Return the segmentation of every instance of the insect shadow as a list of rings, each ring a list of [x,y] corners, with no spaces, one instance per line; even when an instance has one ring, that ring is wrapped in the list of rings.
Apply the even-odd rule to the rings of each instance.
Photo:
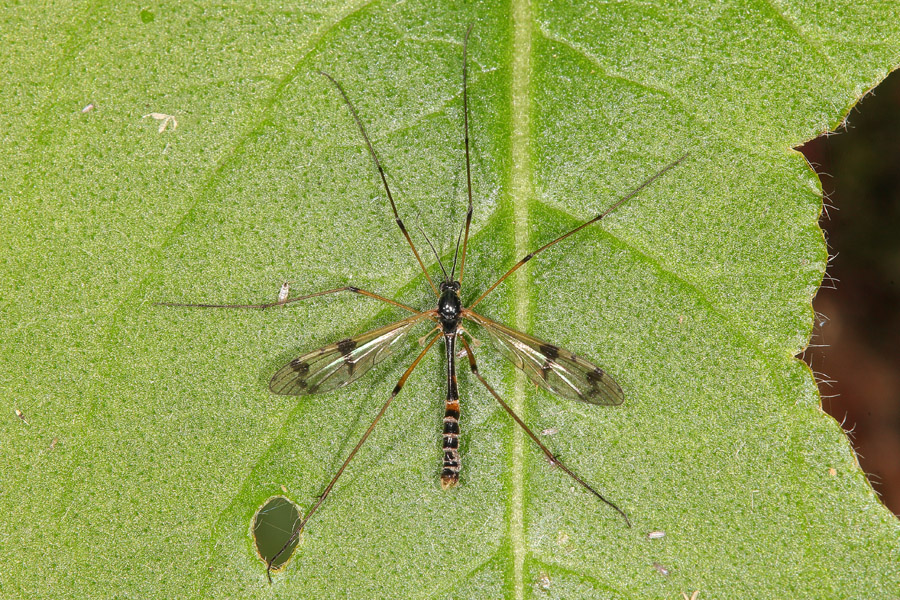
[[[267,561],[267,576],[270,582],[273,565],[296,540],[310,519],[326,499],[349,464],[369,437],[426,353],[442,338],[446,360],[446,393],[442,432],[443,456],[441,484],[445,490],[458,484],[461,465],[459,447],[460,425],[460,405],[456,373],[457,343],[461,344],[471,372],[503,409],[536,445],[549,461],[585,490],[612,508],[631,526],[626,513],[563,463],[538,437],[502,398],[480,372],[469,333],[460,325],[465,321],[481,327],[498,350],[540,388],[566,398],[595,405],[620,405],[624,400],[623,391],[610,375],[593,363],[569,351],[485,317],[474,310],[477,305],[519,268],[549,248],[602,219],[684,160],[685,154],[664,166],[598,215],[524,256],[466,307],[460,298],[473,210],[467,83],[467,49],[471,25],[464,36],[462,64],[464,139],[468,208],[456,244],[453,261],[449,273],[426,233],[422,232],[441,270],[442,278],[435,283],[400,216],[384,170],[356,108],[339,82],[328,73],[319,71],[339,93],[357,126],[379,175],[396,223],[410,248],[437,300],[437,308],[423,311],[370,291],[349,285],[294,297],[280,297],[276,302],[261,304],[202,304],[158,303],[173,307],[269,309],[300,301],[344,292],[371,298],[407,311],[410,316],[390,324],[329,344],[293,359],[274,374],[269,382],[270,392],[281,395],[306,395],[330,392],[354,382],[392,353],[392,349],[417,325],[428,322],[434,326],[424,339],[424,347],[403,373],[390,395],[315,503],[304,515],[282,548]]]

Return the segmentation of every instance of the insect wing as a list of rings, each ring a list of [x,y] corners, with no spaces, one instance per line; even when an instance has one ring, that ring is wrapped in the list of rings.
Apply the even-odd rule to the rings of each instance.
[[[599,405],[618,405],[624,401],[624,395],[618,384],[599,367],[568,351],[515,330],[467,310],[463,315],[483,327],[499,351],[535,383],[542,388],[566,398]]]
[[[369,369],[389,356],[392,348],[418,322],[428,314],[422,313],[377,329],[328,345],[298,357],[280,369],[270,380],[269,387],[273,393],[283,395],[306,395],[327,392],[344,386],[356,380],[366,373]]]

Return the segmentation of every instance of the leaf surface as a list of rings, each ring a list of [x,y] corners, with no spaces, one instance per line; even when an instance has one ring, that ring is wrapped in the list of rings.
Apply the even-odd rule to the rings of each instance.
[[[890,3],[827,2],[604,4],[547,3],[330,3],[249,6],[221,4],[6,6],[0,11],[4,34],[0,221],[0,389],[10,409],[1,424],[0,587],[3,597],[676,598],[700,589],[700,598],[885,598],[900,588],[898,523],[873,494],[838,423],[822,412],[813,374],[794,356],[808,343],[813,321],[811,302],[826,266],[819,183],[794,146],[836,125],[860,96],[900,62],[900,32]],[[462,298],[471,301],[519,258],[592,216],[686,150],[690,158],[604,220],[534,259],[478,306],[482,314],[584,356],[613,376],[626,393],[621,407],[583,405],[540,391],[486,344],[475,349],[482,372],[567,464],[630,514],[634,528],[552,468],[461,365],[463,473],[459,487],[445,493],[438,480],[445,372],[440,350],[426,358],[304,533],[291,564],[269,587],[249,533],[254,512],[271,496],[283,493],[304,509],[312,505],[418,350],[412,339],[357,383],[329,394],[298,398],[272,396],[266,386],[274,371],[299,354],[406,316],[402,311],[348,293],[266,311],[191,310],[154,306],[155,302],[271,303],[285,279],[298,294],[351,284],[426,310],[436,303],[390,214],[379,180],[347,110],[319,69],[341,81],[369,129],[412,235],[429,262],[420,226],[448,258],[465,215],[465,181],[462,147],[461,40],[468,23],[475,23],[469,49],[475,215]]]

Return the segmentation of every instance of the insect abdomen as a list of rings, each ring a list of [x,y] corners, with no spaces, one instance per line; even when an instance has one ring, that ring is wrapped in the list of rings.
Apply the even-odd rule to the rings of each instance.
[[[459,398],[455,367],[455,334],[452,335],[445,335],[445,347],[447,358],[447,394],[446,398],[442,437],[443,443],[443,466],[441,474],[441,487],[446,490],[458,484],[461,461],[459,450],[459,425],[460,409]]]
[[[441,475],[441,484],[443,489],[448,489],[455,486],[458,482],[461,463],[459,451],[459,403],[458,399],[447,397],[445,413],[443,420],[443,467]]]

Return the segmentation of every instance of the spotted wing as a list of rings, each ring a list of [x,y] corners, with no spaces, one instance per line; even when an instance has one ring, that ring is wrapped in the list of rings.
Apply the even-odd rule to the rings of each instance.
[[[547,343],[467,310],[463,316],[482,326],[501,353],[540,387],[566,398],[599,405],[618,405],[624,401],[624,395],[618,384],[600,368],[569,351]]]
[[[411,317],[351,338],[347,338],[300,356],[296,358],[276,372],[270,381],[269,388],[273,393],[283,395],[306,395],[327,392],[344,386],[356,380],[366,373],[370,368],[390,355],[393,347],[414,326],[430,313],[421,313]]]

